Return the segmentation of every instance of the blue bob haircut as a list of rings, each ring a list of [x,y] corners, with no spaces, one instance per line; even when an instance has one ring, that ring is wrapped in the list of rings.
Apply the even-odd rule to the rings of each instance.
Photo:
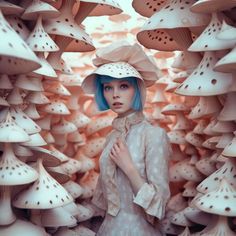
[[[143,108],[140,91],[137,83],[137,79],[138,78],[134,77],[114,78],[106,75],[102,75],[96,74],[95,81],[94,79],[95,85],[95,100],[98,106],[98,109],[101,111],[105,111],[103,110],[111,109],[110,108],[104,96],[103,90],[104,86],[104,83],[108,83],[112,81],[117,79],[120,80],[128,81],[134,88],[135,90],[135,92],[132,104],[132,108],[137,111],[139,111],[143,109]]]

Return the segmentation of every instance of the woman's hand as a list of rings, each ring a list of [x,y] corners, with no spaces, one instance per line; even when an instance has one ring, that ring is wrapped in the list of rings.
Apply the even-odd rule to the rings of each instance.
[[[112,148],[109,156],[124,173],[125,173],[129,180],[132,186],[134,194],[136,194],[144,183],[144,181],[141,177],[138,171],[133,162],[129,151],[127,145],[122,139],[118,138],[116,142],[114,144]]]
[[[110,153],[110,157],[115,163],[125,174],[129,173],[130,169],[135,167],[134,166],[134,165],[128,148],[126,143],[120,138],[117,138],[117,141],[114,143]]]

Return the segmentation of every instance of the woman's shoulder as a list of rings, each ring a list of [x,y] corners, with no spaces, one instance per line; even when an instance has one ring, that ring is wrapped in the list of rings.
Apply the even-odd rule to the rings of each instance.
[[[157,125],[155,125],[155,126],[150,123],[150,122],[146,120],[145,119],[142,123],[144,131],[147,135],[150,134],[157,134],[161,135],[166,134],[166,130],[163,128]]]

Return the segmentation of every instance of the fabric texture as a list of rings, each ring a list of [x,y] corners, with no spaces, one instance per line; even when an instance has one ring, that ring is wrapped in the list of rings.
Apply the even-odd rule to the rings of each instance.
[[[92,201],[93,204],[105,213],[105,218],[97,234],[99,236],[146,236],[161,235],[158,229],[155,225],[156,219],[161,219],[164,217],[166,204],[170,196],[168,176],[168,160],[172,152],[170,146],[166,133],[163,128],[151,126],[146,120],[142,112],[134,112],[126,117],[113,119],[113,131],[108,135],[106,144],[100,158],[100,174]],[[142,178],[146,181],[134,197],[131,185],[127,177],[115,164],[109,157],[110,150],[118,137],[122,137],[126,142],[130,152],[133,161]]]

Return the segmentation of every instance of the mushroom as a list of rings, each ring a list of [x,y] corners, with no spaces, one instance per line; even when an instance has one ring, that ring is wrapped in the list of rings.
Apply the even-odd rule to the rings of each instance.
[[[235,187],[236,186],[235,184],[234,177],[236,174],[236,165],[234,160],[228,159],[224,164],[224,165],[220,167],[217,171],[214,172],[200,183],[197,187],[197,190],[202,193],[207,193],[212,191],[217,188],[221,179],[226,178],[229,183],[233,186]]]
[[[225,73],[217,72],[213,70],[215,64],[216,64],[217,60],[216,56],[214,52],[208,52],[208,51],[204,53],[204,56],[202,60],[198,66],[186,80],[177,88],[175,92],[178,94],[188,96],[207,96],[218,95],[223,94],[228,92],[232,83],[233,79],[231,74]]]
[[[2,39],[0,50],[1,59],[0,66],[1,73],[6,74],[21,74],[29,72],[36,69],[40,67],[40,64],[38,59],[36,56],[27,45],[21,38],[11,27],[8,22],[7,22],[3,16],[2,12],[0,12],[0,21],[2,25],[1,27],[2,29],[0,34],[0,38]],[[17,50],[14,49],[17,48]]]
[[[18,194],[17,195],[14,200],[13,203],[14,206],[19,208],[32,209],[48,209],[64,205],[69,203],[74,200],[73,199],[63,187],[55,180],[49,175],[45,169],[42,164],[42,159],[38,159],[37,163],[38,167],[39,177],[37,181],[27,189],[24,190]]]

